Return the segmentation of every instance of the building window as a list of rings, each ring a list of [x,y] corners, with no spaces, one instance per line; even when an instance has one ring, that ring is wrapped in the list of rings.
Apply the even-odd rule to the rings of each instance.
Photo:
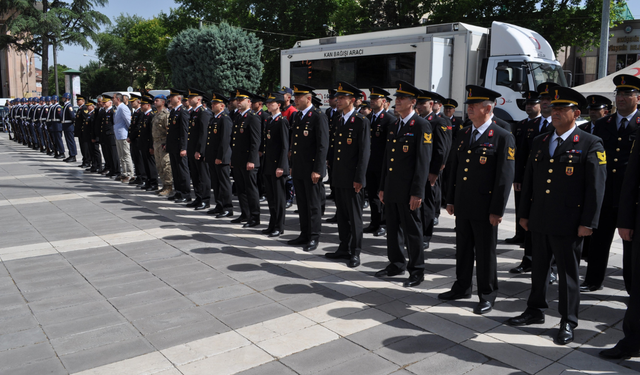
[[[597,79],[597,68],[598,56],[581,56],[576,58],[575,66],[574,83],[575,86],[580,85],[591,82]]]

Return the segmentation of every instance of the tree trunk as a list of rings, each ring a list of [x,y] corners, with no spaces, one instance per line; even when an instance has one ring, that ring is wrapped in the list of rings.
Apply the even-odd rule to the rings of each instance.
[[[42,96],[49,96],[49,72],[48,61],[49,43],[49,39],[46,35],[42,35],[42,49],[41,53],[42,61]],[[46,13],[48,10],[48,0],[42,0],[43,9],[43,13]]]

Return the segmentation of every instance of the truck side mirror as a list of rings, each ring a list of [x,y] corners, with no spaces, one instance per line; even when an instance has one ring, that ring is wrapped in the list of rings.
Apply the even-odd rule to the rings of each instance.
[[[524,72],[522,68],[520,67],[515,67],[513,68],[512,89],[515,91],[522,91],[523,87],[524,75],[523,77]]]

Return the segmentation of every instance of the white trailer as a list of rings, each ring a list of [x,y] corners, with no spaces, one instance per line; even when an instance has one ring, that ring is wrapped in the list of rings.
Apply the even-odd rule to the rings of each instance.
[[[393,93],[396,81],[401,79],[412,83],[420,88],[429,90],[454,99],[460,104],[455,115],[461,115],[465,112],[464,101],[466,84],[475,84],[490,88],[501,93],[495,113],[507,121],[518,121],[527,115],[517,107],[517,100],[522,98],[522,92],[536,89],[537,85],[544,82],[555,82],[563,86],[567,86],[563,70],[548,42],[535,31],[500,22],[493,22],[490,29],[462,23],[452,23],[298,41],[291,49],[281,51],[281,82],[284,87],[298,82],[315,87],[327,104],[328,89],[333,88],[338,80],[347,81],[361,88],[368,97],[370,86],[380,86]]]

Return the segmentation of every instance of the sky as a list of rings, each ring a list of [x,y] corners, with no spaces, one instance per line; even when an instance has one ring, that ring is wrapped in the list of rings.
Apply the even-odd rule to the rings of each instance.
[[[109,0],[109,6],[97,9],[110,18],[112,21],[121,14],[137,15],[149,19],[163,11],[168,14],[170,9],[178,7],[174,0],[156,0],[148,2],[143,1],[119,0]],[[88,64],[90,60],[97,60],[94,50],[85,51],[82,47],[74,46],[65,46],[63,51],[58,51],[58,63],[62,64],[74,69],[78,69],[81,65],[84,66]],[[635,19],[640,19],[640,0],[626,0]],[[50,56],[50,65],[53,65],[53,55],[51,51]],[[41,67],[41,61],[36,59],[36,65]]]

